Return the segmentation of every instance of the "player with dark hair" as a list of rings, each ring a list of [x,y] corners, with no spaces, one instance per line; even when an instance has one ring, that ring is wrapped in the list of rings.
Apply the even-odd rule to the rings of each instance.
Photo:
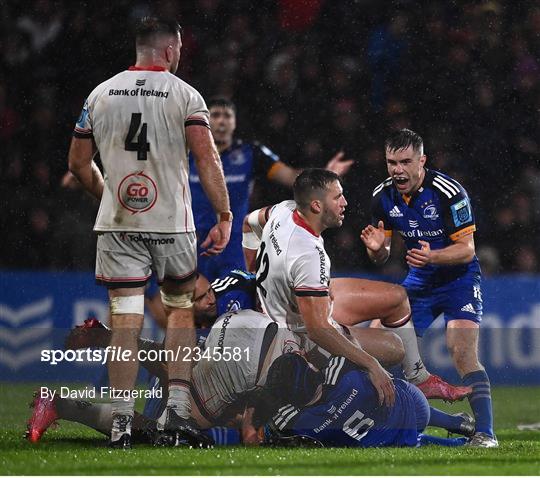
[[[248,268],[256,268],[258,296],[264,312],[281,326],[292,330],[298,337],[306,351],[318,351],[323,354],[342,354],[367,371],[379,394],[380,400],[390,405],[394,399],[393,385],[389,374],[373,356],[368,353],[352,338],[348,329],[335,321],[332,317],[330,293],[330,260],[324,248],[324,242],[321,233],[327,229],[341,226],[347,202],[344,196],[339,176],[328,170],[314,168],[305,170],[296,178],[293,188],[295,201],[285,201],[272,207],[254,211],[246,217],[243,240]],[[410,319],[408,315],[398,318],[395,326],[401,326]],[[257,250],[256,267],[252,263]]]
[[[254,181],[260,179],[276,182],[287,187],[291,187],[299,171],[289,166],[267,147],[257,142],[247,143],[233,137],[236,126],[236,107],[232,101],[222,98],[209,100],[208,105],[210,113],[210,126],[215,143],[220,154],[230,198],[232,211],[234,215],[231,240],[223,253],[217,257],[206,256],[203,249],[198,250],[201,255],[197,269],[210,280],[223,276],[231,269],[244,267],[244,263],[241,244],[241,236],[242,220],[249,210],[249,201]],[[201,184],[197,165],[190,154],[190,186],[196,207],[194,211],[195,223],[199,237],[205,237],[212,226],[212,209]],[[343,160],[344,155],[341,151],[329,161],[326,167],[341,175],[346,173],[352,164],[352,160]]]
[[[444,428],[451,432],[470,436],[475,432],[472,418],[465,414],[449,415],[429,406],[428,401],[418,388],[408,382],[398,379],[393,380],[395,387],[395,404],[390,407],[379,402],[377,393],[365,372],[343,357],[332,357],[327,367],[320,371],[316,369],[298,354],[290,353],[277,358],[270,367],[265,385],[255,398],[255,410],[252,421],[256,427],[264,424],[271,419],[265,430],[265,441],[276,445],[369,447],[400,446],[414,447],[426,444],[453,446],[464,445],[466,438],[444,439],[420,434],[428,425]]]
[[[156,273],[167,315],[166,348],[170,350],[194,345],[193,296],[197,263],[196,240],[188,180],[189,170],[187,151],[191,151],[200,172],[200,179],[212,208],[213,224],[202,246],[209,255],[222,253],[230,237],[232,215],[220,160],[209,129],[209,114],[203,99],[195,89],[174,75],[178,67],[182,43],[180,26],[173,20],[145,17],[140,20],[136,30],[136,64],[97,86],[88,97],[75,127],[69,154],[69,169],[87,191],[101,202],[94,229],[97,233],[96,281],[108,287],[111,306],[112,345],[136,353],[138,336],[143,323],[144,289],[153,269]],[[190,420],[189,390],[191,362],[170,360],[169,365],[169,399],[159,423],[160,428],[198,435]],[[134,398],[112,398],[112,428],[110,446],[129,447]],[[133,390],[139,362],[115,360],[108,362],[111,386],[118,390]],[[93,159],[95,152],[99,152],[104,172],[103,176]]]
[[[407,295],[403,287],[383,282],[362,279],[342,278],[329,280],[329,262],[320,233],[327,228],[339,226],[343,218],[342,214],[336,216],[337,204],[323,207],[324,203],[332,202],[327,198],[323,199],[337,178],[326,170],[308,170],[297,177],[294,187],[295,201],[285,202],[277,206],[254,211],[245,217],[243,227],[243,243],[246,260],[249,270],[257,270],[259,295],[266,312],[280,322],[285,318],[288,327],[305,331],[302,326],[303,313],[298,313],[303,307],[308,315],[321,315],[313,321],[312,328],[328,313],[339,324],[346,327],[379,318],[384,327],[399,335],[406,350],[413,349],[408,354],[418,356],[416,337],[410,320],[411,312]],[[443,381],[440,377],[427,373],[420,386],[427,398],[440,398],[450,401],[462,399],[472,391],[467,387],[455,387]],[[368,333],[364,328],[353,333],[357,339]],[[272,222],[273,210],[281,207],[280,216]],[[336,195],[334,202],[339,199],[340,186],[330,191]],[[267,230],[269,222],[272,228],[280,229],[279,233]],[[373,349],[362,347],[369,355],[373,355]],[[294,293],[289,290],[289,284],[294,284]],[[268,242],[260,242],[266,233]],[[277,264],[276,271],[271,270],[273,263]],[[320,324],[314,334],[319,334]],[[286,216],[292,213],[292,220]],[[343,353],[336,349],[336,353]]]
[[[402,129],[391,134],[385,142],[386,163],[390,177],[374,189],[372,207],[372,224],[364,229],[361,236],[370,258],[377,264],[384,263],[389,258],[392,231],[398,231],[408,247],[406,259],[410,270],[402,285],[407,289],[412,309],[412,316],[417,335],[421,337],[438,315],[445,313],[447,346],[464,384],[472,388],[469,400],[476,422],[476,433],[470,442],[471,446],[496,447],[498,443],[493,430],[492,410],[489,378],[478,358],[478,335],[482,315],[481,274],[479,263],[475,254],[474,233],[476,229],[472,206],[466,191],[457,181],[437,171],[427,169],[422,137],[410,130]],[[405,361],[405,374],[418,376],[428,374],[418,355],[408,355]]]

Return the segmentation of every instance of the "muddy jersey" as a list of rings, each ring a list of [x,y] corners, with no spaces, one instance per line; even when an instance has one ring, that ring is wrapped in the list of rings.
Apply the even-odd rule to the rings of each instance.
[[[239,408],[242,413],[245,398],[256,388],[264,385],[269,366],[276,358],[284,353],[298,351],[299,347],[294,335],[285,328],[279,329],[276,323],[263,314],[247,309],[224,313],[211,328],[201,353],[201,358],[194,367],[192,373],[192,395],[204,417],[212,423],[219,423],[221,418],[225,419],[231,416],[231,409]]]
[[[315,233],[296,211],[294,201],[285,201],[272,208],[268,221],[263,230],[261,243],[257,256],[257,291],[265,313],[279,324],[295,331],[305,327],[297,304],[297,297],[308,296],[329,297],[330,260],[325,250],[323,238]]]
[[[104,171],[104,189],[94,231],[130,231],[172,233],[177,232],[190,232],[195,230],[191,206],[191,197],[189,187],[188,155],[185,128],[191,125],[208,126],[208,111],[202,96],[192,87],[171,73],[155,67],[150,71],[132,67],[97,86],[86,101],[74,131],[76,137],[93,138],[99,151]]]

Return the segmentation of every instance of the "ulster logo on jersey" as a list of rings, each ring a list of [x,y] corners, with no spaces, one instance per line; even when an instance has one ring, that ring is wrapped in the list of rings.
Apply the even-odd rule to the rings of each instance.
[[[403,217],[403,215],[399,209],[397,205],[392,208],[389,213],[390,217]]]

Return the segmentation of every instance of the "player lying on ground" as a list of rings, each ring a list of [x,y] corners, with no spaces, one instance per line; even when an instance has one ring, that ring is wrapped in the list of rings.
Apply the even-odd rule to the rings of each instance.
[[[248,309],[223,314],[210,329],[201,352],[209,350],[212,357],[215,350],[229,350],[234,354],[230,360],[211,360],[203,359],[196,362],[192,372],[192,382],[190,398],[193,417],[199,427],[204,428],[229,424],[244,412],[250,393],[264,385],[268,369],[273,361],[284,353],[301,349],[293,333],[284,328],[278,329],[277,324],[261,313]],[[40,397],[35,400],[33,414],[28,426],[28,438],[33,442],[38,441],[49,426],[58,418],[80,422],[107,435],[110,423],[110,404],[93,403],[56,397],[52,400]],[[390,367],[402,361],[403,351],[399,338],[390,332],[373,330],[361,339],[369,343],[379,360]],[[78,329],[67,345],[71,348],[105,347],[109,344],[110,331],[94,319],[87,322],[87,327]],[[159,417],[167,401],[165,388],[162,398],[148,398],[145,410],[146,417],[135,414],[132,430],[137,430],[137,439],[149,440],[154,421]],[[141,364],[158,378],[160,384],[167,383],[167,370],[162,362],[146,361]],[[149,340],[139,339],[139,350],[162,350],[162,344]],[[169,436],[159,436],[158,440],[168,442]],[[210,445],[210,440],[203,445]]]
[[[422,431],[429,425],[444,428],[451,432],[471,436],[474,432],[473,418],[465,414],[449,415],[429,406],[428,401],[416,386],[400,379],[394,379],[396,401],[392,407],[379,403],[378,395],[367,375],[354,364],[343,357],[333,357],[325,369],[318,371],[299,354],[289,353],[277,358],[270,368],[265,386],[259,391],[252,422],[256,426],[267,423],[262,441],[295,446],[344,446],[351,447],[418,446],[430,444],[457,446],[467,443],[467,438],[447,439],[423,435]]]
[[[404,364],[407,379],[418,386],[428,398],[440,398],[450,401],[461,400],[473,390],[469,387],[457,387],[444,382],[440,377],[428,373],[420,357],[414,328],[410,320],[411,310],[405,289],[398,285],[377,281],[349,278],[330,280],[330,297],[315,297],[323,305],[331,310],[331,319],[343,326],[350,327],[365,321],[380,319],[383,327],[396,333],[402,340],[407,359]],[[248,270],[255,271],[257,262],[265,262],[258,273],[261,284],[264,275],[266,289],[277,281],[275,277],[268,273],[272,260],[277,261],[279,257],[269,259],[276,249],[278,231],[283,235],[283,224],[287,224],[287,231],[292,230],[289,234],[295,234],[295,241],[304,240],[306,247],[316,248],[321,258],[321,268],[326,267],[328,271],[320,272],[329,280],[329,258],[324,253],[323,241],[319,236],[306,239],[311,229],[299,219],[296,201],[285,201],[275,206],[264,208],[254,211],[245,217],[243,225],[243,246]],[[291,255],[290,264],[284,266],[288,284],[303,280],[305,273],[300,274],[300,279],[292,277],[303,258],[297,250],[291,252],[289,248],[282,256]],[[306,297],[298,296],[299,292],[290,299],[298,302],[294,309],[299,310]],[[260,247],[264,230],[270,244],[263,253]],[[265,310],[270,316],[279,314],[279,309],[269,311],[267,303]],[[267,223],[276,224],[275,230],[269,231],[265,227]],[[306,324],[307,334],[318,327]],[[284,237],[281,241],[288,244],[293,241]],[[283,291],[278,288],[274,294],[283,295]],[[275,297],[271,296],[269,303],[271,309]],[[259,297],[264,306],[264,295]],[[368,354],[372,354],[370,349],[364,349]],[[359,336],[367,329],[361,329]],[[308,229],[308,234],[301,229]],[[259,248],[259,256],[255,258]],[[326,306],[327,301],[332,305]]]

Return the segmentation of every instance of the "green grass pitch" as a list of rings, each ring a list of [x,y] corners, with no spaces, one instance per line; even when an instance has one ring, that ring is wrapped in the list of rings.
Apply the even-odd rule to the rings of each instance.
[[[540,421],[540,387],[498,387],[493,389],[495,420],[500,445],[499,449],[478,449],[429,447],[417,449],[400,448],[368,449],[276,449],[229,447],[214,448],[210,450],[166,449],[140,445],[130,451],[109,450],[105,447],[106,439],[96,432],[82,426],[61,421],[58,429],[48,431],[37,446],[22,439],[29,412],[27,405],[36,386],[0,383],[0,418],[2,425],[0,433],[0,461],[2,474],[49,475],[229,475],[495,475],[537,475],[540,471],[540,431],[518,431],[516,424]],[[436,406],[453,412],[468,410],[468,403],[447,405],[435,400]]]

